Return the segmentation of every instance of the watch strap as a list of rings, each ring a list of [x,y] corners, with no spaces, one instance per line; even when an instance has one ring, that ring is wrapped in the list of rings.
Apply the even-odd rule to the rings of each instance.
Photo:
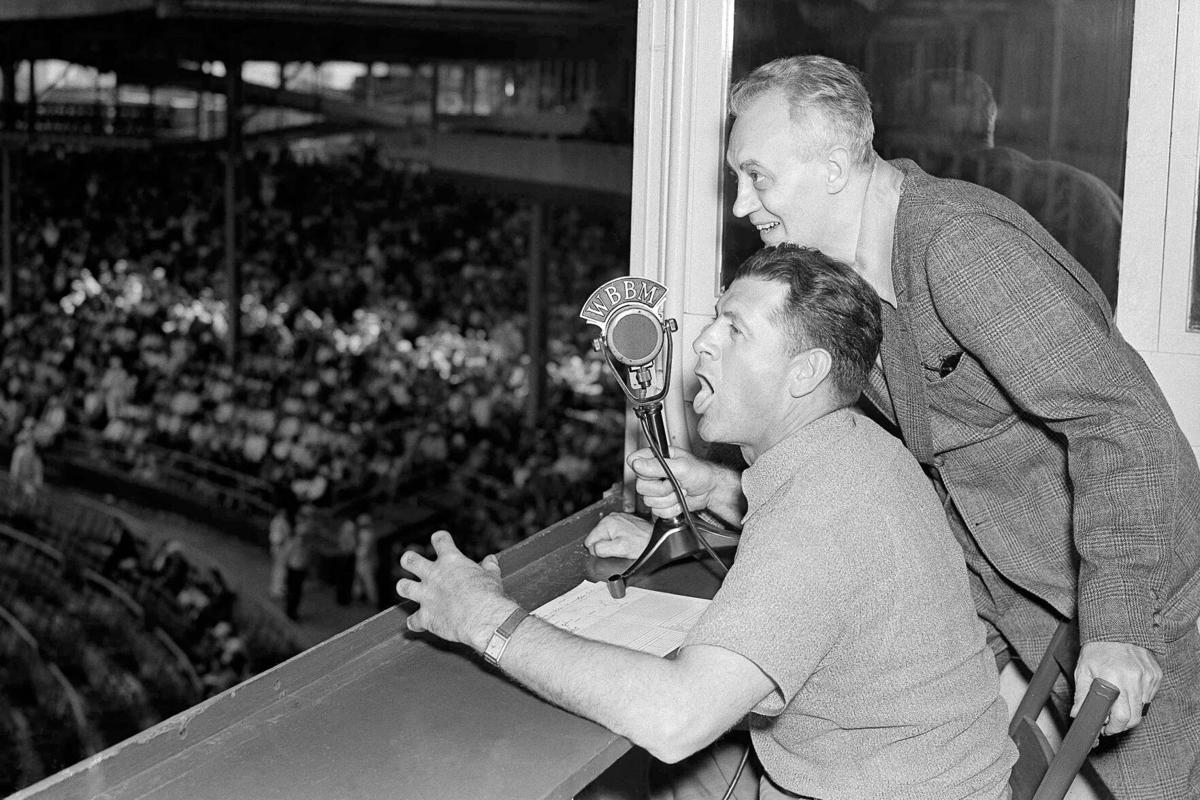
[[[517,628],[530,614],[523,608],[517,607],[492,634],[483,652],[484,660],[491,665],[497,665],[505,650],[511,637]]]

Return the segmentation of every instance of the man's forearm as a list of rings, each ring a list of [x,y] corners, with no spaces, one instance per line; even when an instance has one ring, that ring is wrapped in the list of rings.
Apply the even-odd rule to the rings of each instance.
[[[688,696],[672,672],[676,665],[662,658],[576,636],[531,616],[516,630],[499,664],[504,672],[545,699],[569,711],[592,720],[642,746],[660,760],[675,761],[691,754],[720,734],[722,727],[710,737],[698,730],[688,710],[695,708],[694,698]]]

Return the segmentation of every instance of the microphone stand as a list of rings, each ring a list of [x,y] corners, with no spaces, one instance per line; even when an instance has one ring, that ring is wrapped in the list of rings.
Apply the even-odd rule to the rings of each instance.
[[[652,363],[629,369],[629,383],[636,383],[637,389],[631,389],[618,370],[604,335],[593,342],[595,349],[604,353],[607,363],[627,397],[655,456],[672,486],[682,509],[681,513],[671,518],[656,518],[650,537],[641,554],[623,571],[608,578],[607,585],[611,596],[618,599],[624,597],[628,581],[638,572],[649,573],[665,565],[689,556],[710,555],[726,574],[729,568],[714,551],[718,548],[735,548],[741,535],[721,528],[694,516],[687,507],[684,492],[666,462],[669,451],[669,441],[664,422],[662,401],[667,391],[667,381],[654,395],[646,396],[647,389],[652,383]],[[669,374],[672,356],[672,339],[669,334],[676,329],[674,319],[662,321],[666,342],[664,374]]]

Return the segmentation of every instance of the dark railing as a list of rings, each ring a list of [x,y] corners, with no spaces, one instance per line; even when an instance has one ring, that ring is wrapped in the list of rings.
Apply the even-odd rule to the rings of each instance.
[[[6,474],[0,473],[0,511],[10,517],[22,517],[31,523],[31,532],[27,533],[2,526],[14,536],[38,551],[51,570],[61,571],[66,559],[92,585],[113,596],[114,600],[127,606],[134,605],[153,616],[154,627],[161,627],[172,641],[171,656],[175,661],[183,650],[179,643],[189,624],[175,599],[150,581],[143,581],[130,589],[102,576],[106,562],[126,532],[118,517],[96,504],[92,504],[50,487],[43,487],[33,502],[21,502],[15,486]],[[252,601],[234,603],[232,619],[248,646],[252,660],[262,667],[272,665],[302,649],[299,641],[283,624],[275,610]],[[199,582],[203,575],[196,565],[191,565],[191,582]],[[194,667],[188,666],[188,683],[196,677]]]
[[[21,643],[26,653],[6,652],[5,657],[14,659],[11,664],[25,665],[32,674],[42,668],[45,679],[40,682],[45,696],[38,699],[51,719],[67,724],[80,747],[80,755],[99,752],[104,746],[103,740],[88,720],[84,702],[78,691],[55,664],[46,661],[36,639],[32,634],[6,606],[0,604],[0,626],[11,631],[16,641]],[[42,758],[32,740],[39,734],[32,730],[27,730],[26,748],[39,762]],[[32,765],[22,765],[22,771],[32,768]]]
[[[58,460],[120,476],[186,497],[201,498],[208,504],[216,502],[219,507],[240,514],[265,519],[272,513],[274,488],[269,482],[255,476],[225,467],[181,451],[145,442],[140,443],[135,447],[107,439],[98,431],[87,427],[71,425],[67,428],[53,457]],[[147,455],[155,464],[153,476],[141,477],[138,466]]]
[[[89,590],[119,606],[126,616],[148,632],[148,639],[160,652],[160,656],[175,664],[195,697],[203,697],[203,686],[193,663],[176,641],[160,627],[147,624],[145,607],[123,588],[89,567],[83,567],[80,574]],[[42,574],[49,572],[48,578],[58,584],[68,560],[58,548],[49,545],[35,537],[0,522],[0,537],[11,560],[14,550],[26,555],[24,563],[33,568],[26,570],[31,574]]]
[[[117,494],[144,505],[170,509],[194,518],[211,521],[215,527],[266,548],[268,522],[275,510],[278,489],[272,483],[257,476],[235,470],[179,450],[145,442],[132,446],[105,438],[100,431],[83,426],[69,424],[53,449],[44,454],[48,466],[67,484],[99,492]],[[409,477],[388,491],[372,486],[330,487],[316,511],[318,553],[333,552],[338,521],[391,499],[391,494],[415,492],[444,476],[436,470],[427,470],[425,474]],[[154,463],[153,473],[144,473],[140,468],[147,458]]]

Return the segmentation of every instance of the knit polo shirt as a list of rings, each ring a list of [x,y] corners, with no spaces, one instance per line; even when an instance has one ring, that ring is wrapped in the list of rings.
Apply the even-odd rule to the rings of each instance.
[[[748,507],[736,560],[717,595],[683,645],[703,644],[723,647],[754,662],[775,684],[775,689],[749,716],[752,742],[769,779],[788,791],[825,800],[1004,798],[1016,751],[1007,735],[1007,713],[982,624],[973,610],[962,553],[951,534],[936,495],[914,459],[897,440],[860,414],[845,408],[818,419],[764,453],[742,476]]]

